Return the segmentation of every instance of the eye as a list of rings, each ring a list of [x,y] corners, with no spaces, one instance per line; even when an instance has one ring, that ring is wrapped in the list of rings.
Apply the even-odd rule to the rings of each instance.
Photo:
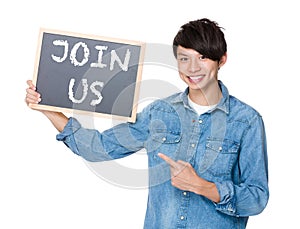
[[[203,55],[198,58],[201,60],[205,60],[207,57]]]
[[[181,62],[187,62],[189,59],[186,57],[180,57],[178,60]]]

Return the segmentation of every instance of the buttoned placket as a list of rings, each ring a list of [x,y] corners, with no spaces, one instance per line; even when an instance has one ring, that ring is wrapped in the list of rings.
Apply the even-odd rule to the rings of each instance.
[[[186,228],[188,217],[187,212],[188,214],[188,209],[190,201],[190,192],[188,191],[181,191],[180,198],[180,208],[178,214],[178,219],[177,228]],[[198,142],[199,142],[201,126],[203,123],[203,119],[199,118],[197,123],[197,119],[192,119],[192,128],[193,132],[192,136],[189,140],[188,149],[187,154],[188,154],[190,158],[194,158],[195,153],[196,154]],[[190,163],[194,163],[191,160]]]
[[[181,191],[180,196],[180,211],[179,211],[177,227],[180,228],[186,228],[187,218],[188,220],[187,215],[190,199],[190,192],[186,191]]]
[[[187,140],[189,141],[188,143],[187,158],[191,159],[188,161],[193,167],[194,165],[194,160],[197,150],[197,148],[200,137],[202,127],[204,124],[204,119],[200,116],[199,118],[198,115],[192,119],[191,124],[192,134],[190,135],[191,137]]]

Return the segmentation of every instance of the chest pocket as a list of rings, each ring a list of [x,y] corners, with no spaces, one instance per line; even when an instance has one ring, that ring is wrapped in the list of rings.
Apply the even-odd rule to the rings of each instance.
[[[206,142],[206,146],[204,155],[200,162],[199,168],[199,172],[202,173],[206,172],[210,173],[214,176],[222,176],[229,175],[231,172],[233,167],[237,160],[239,147],[239,144],[230,140],[224,139],[225,140],[220,140],[208,138]]]
[[[167,155],[171,155],[175,153],[178,149],[179,144],[181,140],[181,136],[180,133],[171,132],[166,130],[155,130],[155,131],[152,135],[152,139],[150,149],[152,151],[161,152]]]
[[[147,152],[156,154],[158,151],[167,155],[174,155],[178,150],[180,144],[181,138],[181,122],[179,116],[174,108],[168,104],[162,104],[165,106],[158,106],[154,107],[151,111],[151,122],[149,126],[150,134],[150,140],[148,145],[147,143]]]

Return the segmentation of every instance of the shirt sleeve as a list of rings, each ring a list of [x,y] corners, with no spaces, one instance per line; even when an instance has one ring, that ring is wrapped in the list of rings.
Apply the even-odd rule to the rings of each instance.
[[[268,175],[267,152],[265,131],[262,118],[258,115],[253,121],[245,134],[241,145],[239,161],[240,181],[237,185],[230,181],[215,182],[220,195],[220,202],[216,204],[216,209],[228,215],[240,217],[245,217],[258,214],[263,211],[267,204],[269,196],[268,181]]]
[[[144,111],[137,115],[136,123],[122,123],[101,133],[97,130],[84,128],[75,118],[70,118],[63,131],[56,136],[56,139],[63,142],[68,147],[76,154],[82,157],[86,160],[94,162],[111,160],[121,158],[129,155],[143,148],[146,140],[147,140],[149,133],[148,129],[149,115],[145,107]]]
[[[63,141],[65,145],[71,149],[75,154],[80,155],[78,149],[76,145],[76,142],[74,138],[74,133],[80,129],[81,128],[81,124],[75,119],[71,117],[61,133],[57,134],[56,136],[56,140],[61,141]]]

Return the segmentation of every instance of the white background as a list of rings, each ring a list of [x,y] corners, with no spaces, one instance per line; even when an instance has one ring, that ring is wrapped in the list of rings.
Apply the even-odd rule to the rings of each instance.
[[[124,0],[114,1],[65,1],[61,0],[41,1],[15,1],[11,0],[2,5],[0,10],[1,48],[0,60],[1,66],[1,117],[0,200],[0,228],[123,228],[142,229],[147,199],[147,189],[132,190],[116,186],[101,179],[87,167],[83,160],[71,153],[62,143],[55,140],[56,131],[45,117],[38,112],[29,109],[24,102],[26,79],[32,79],[38,33],[40,27],[142,41],[148,43],[171,44],[174,36],[181,25],[191,20],[207,17],[218,22],[225,30],[228,46],[228,62],[221,71],[219,77],[227,86],[232,94],[256,108],[263,116],[267,130],[270,180],[270,202],[262,214],[250,218],[248,228],[294,228],[299,224],[298,217],[299,196],[298,192],[299,160],[299,99],[298,91],[300,38],[299,27],[300,16],[297,1],[263,1],[259,0],[237,1],[230,0],[210,1],[158,1]],[[127,158],[121,162],[137,168],[146,166],[146,158],[141,154]],[[144,67],[143,79],[159,78],[164,79],[166,74],[154,74],[150,67]],[[98,129],[103,130],[111,125],[112,120],[99,118],[95,120]],[[166,78],[181,87],[181,81],[174,71]]]

